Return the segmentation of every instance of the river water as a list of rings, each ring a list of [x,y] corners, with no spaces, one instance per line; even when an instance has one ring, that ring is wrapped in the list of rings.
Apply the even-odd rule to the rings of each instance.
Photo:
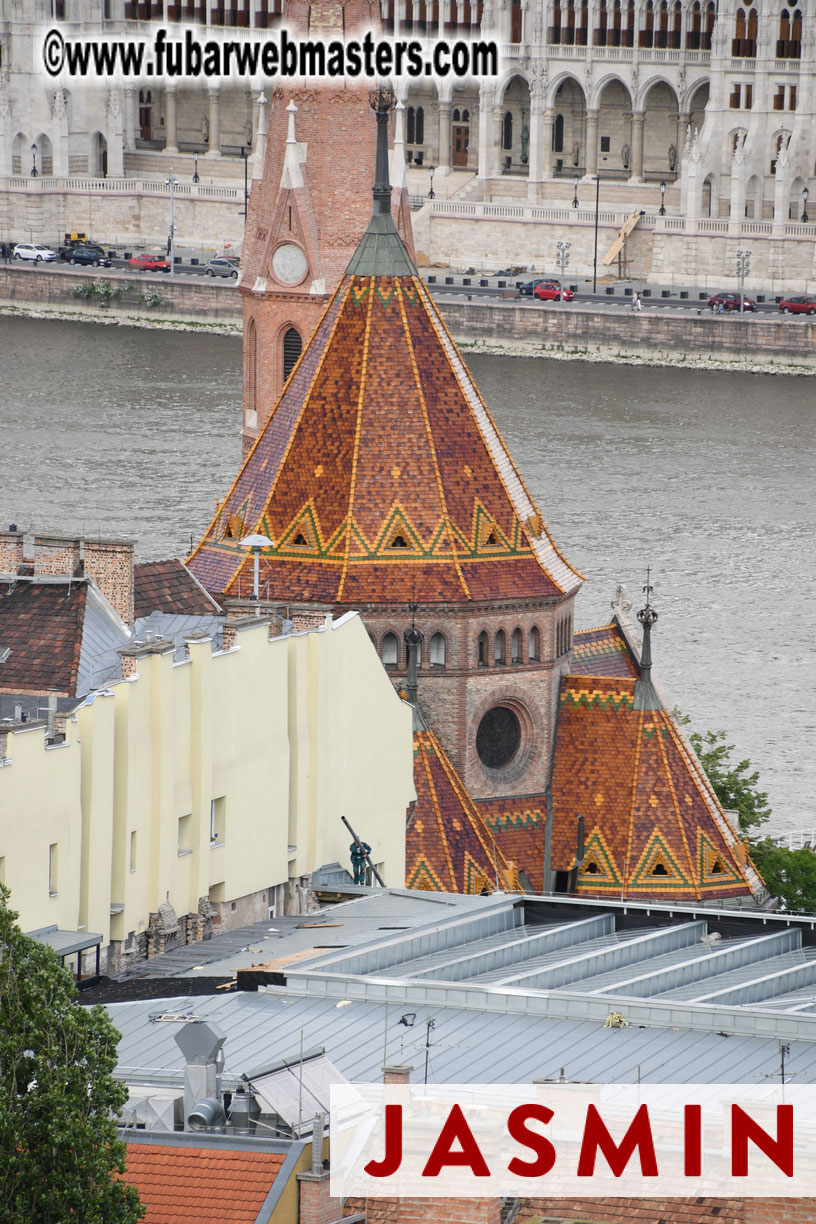
[[[577,606],[576,628],[607,623],[614,586],[623,580],[637,610],[647,564],[652,567],[659,620],[654,637],[655,669],[672,698],[699,730],[725,728],[737,749],[759,769],[778,831],[816,827],[816,648],[816,397],[813,379],[480,356],[469,359],[478,384],[559,546],[588,578]],[[8,317],[0,319],[0,521],[42,531],[124,534],[135,539],[141,560],[184,554],[204,528],[240,462],[240,339]]]

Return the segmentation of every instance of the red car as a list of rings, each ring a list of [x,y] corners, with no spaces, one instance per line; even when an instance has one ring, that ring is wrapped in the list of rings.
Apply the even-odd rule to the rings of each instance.
[[[724,292],[712,296],[708,300],[708,305],[712,310],[717,312],[721,309],[724,311],[739,311],[740,307],[740,296],[738,293]],[[745,295],[743,298],[743,309],[747,312],[751,312],[756,310],[757,303]]]
[[[560,300],[569,301],[573,299],[574,295],[573,291],[568,288],[562,288],[560,281],[542,281],[535,287],[533,296],[541,300]]]
[[[780,311],[784,313],[803,313],[809,315],[816,315],[816,299],[803,296],[782,300],[779,304]]]
[[[130,267],[143,271],[149,271],[170,272],[170,264],[166,257],[160,254],[157,255],[145,253],[131,257],[129,261]]]

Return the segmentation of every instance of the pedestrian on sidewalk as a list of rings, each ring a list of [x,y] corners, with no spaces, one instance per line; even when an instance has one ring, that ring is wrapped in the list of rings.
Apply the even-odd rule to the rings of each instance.
[[[642,303],[640,293],[638,292],[633,296],[632,301],[631,308],[632,312],[638,311],[642,311]]]

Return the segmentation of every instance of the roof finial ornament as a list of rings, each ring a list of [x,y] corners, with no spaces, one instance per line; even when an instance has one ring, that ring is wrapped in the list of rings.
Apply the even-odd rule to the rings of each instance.
[[[372,91],[369,96],[369,104],[376,114],[377,124],[377,143],[375,173],[375,180],[373,188],[374,214],[390,214],[391,204],[391,186],[389,178],[388,153],[388,129],[389,113],[396,105],[397,99],[394,90],[381,86],[376,90]]]
[[[647,567],[646,583],[643,588],[646,598],[645,606],[637,613],[637,618],[643,629],[643,637],[640,662],[640,678],[635,685],[634,708],[638,710],[655,710],[663,707],[654,689],[651,678],[652,659],[651,652],[651,630],[658,618],[658,612],[651,606],[650,599],[654,589],[651,583],[650,567]]]

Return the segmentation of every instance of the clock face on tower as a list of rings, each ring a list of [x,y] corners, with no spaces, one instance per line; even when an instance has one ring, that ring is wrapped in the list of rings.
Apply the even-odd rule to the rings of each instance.
[[[301,247],[292,242],[286,242],[277,247],[272,256],[272,271],[277,280],[287,285],[295,285],[300,283],[306,276],[308,269],[308,263],[304,252]]]

